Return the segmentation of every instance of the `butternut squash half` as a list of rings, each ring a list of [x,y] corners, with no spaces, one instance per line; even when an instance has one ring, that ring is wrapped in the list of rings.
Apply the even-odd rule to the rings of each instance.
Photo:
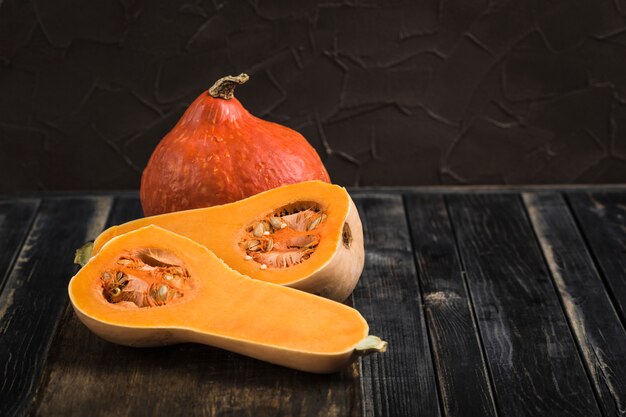
[[[150,224],[156,225],[192,239],[211,250],[232,268],[248,276],[262,281],[288,286],[338,301],[344,301],[355,287],[363,270],[364,256],[362,225],[356,208],[345,188],[319,181],[309,181],[276,188],[230,204],[171,213],[139,219],[106,230],[94,241],[93,254],[97,254],[106,242],[114,237]]]
[[[71,279],[68,290],[70,299],[77,316],[92,331],[108,341],[129,346],[156,346],[187,342],[196,342],[225,349],[272,363],[314,373],[329,373],[341,369],[356,355],[385,350],[386,343],[373,336],[368,336],[368,325],[358,311],[343,304],[290,288],[252,279],[233,270],[205,247],[187,238],[155,226],[147,226],[112,239]]]

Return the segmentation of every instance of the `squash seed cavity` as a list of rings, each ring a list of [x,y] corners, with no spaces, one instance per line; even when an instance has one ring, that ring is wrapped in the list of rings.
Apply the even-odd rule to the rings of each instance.
[[[300,202],[283,207],[256,221],[245,229],[245,233],[240,245],[245,254],[244,259],[254,261],[259,264],[259,269],[280,268],[287,268],[305,261],[314,253],[320,241],[320,231],[327,216],[317,203],[307,202]]]
[[[193,287],[192,279],[183,262],[173,254],[168,251],[157,248],[143,248],[125,252],[118,257],[113,266],[102,273],[101,278],[102,291],[104,298],[110,303],[133,308],[156,307],[179,302]]]

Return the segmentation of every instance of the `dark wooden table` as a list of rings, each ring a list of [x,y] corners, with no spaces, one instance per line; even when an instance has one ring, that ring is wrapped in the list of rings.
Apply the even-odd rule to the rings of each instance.
[[[141,216],[141,210],[135,194],[42,196],[0,199],[0,364],[3,377],[0,395],[0,415],[73,416],[195,416],[518,416],[626,416],[626,187],[575,189],[440,189],[352,190],[365,227],[366,269],[350,301],[370,323],[371,332],[390,341],[388,352],[364,358],[342,372],[331,375],[312,375],[279,367],[210,347],[190,344],[150,349],[134,349],[110,344],[93,335],[77,320],[68,304],[67,282],[77,269],[72,263],[74,249],[98,234],[104,227]]]

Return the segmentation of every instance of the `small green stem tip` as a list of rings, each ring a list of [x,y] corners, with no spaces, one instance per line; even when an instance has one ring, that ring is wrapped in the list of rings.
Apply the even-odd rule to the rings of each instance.
[[[376,336],[370,335],[360,341],[355,348],[355,355],[362,356],[377,352],[381,353],[386,351],[388,343]]]
[[[82,267],[88,262],[91,257],[92,252],[94,243],[90,241],[86,243],[80,248],[76,250],[75,254],[74,263],[79,265]]]

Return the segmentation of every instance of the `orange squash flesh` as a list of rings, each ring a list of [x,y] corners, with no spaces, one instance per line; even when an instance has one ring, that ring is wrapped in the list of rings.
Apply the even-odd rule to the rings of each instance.
[[[356,346],[368,335],[368,324],[357,311],[345,305],[290,288],[251,279],[233,270],[208,249],[187,238],[155,226],[148,226],[112,239],[72,278],[68,289],[71,302],[80,320],[95,333],[108,341],[131,346],[155,346],[186,342],[202,343],[236,352],[273,363],[301,370],[318,373],[334,372],[347,364],[354,355]],[[157,248],[167,250],[183,262],[188,272],[193,287],[174,303],[151,307],[130,307],[109,302],[103,295],[102,273],[115,267],[120,254],[140,248]]]
[[[287,286],[339,301],[345,300],[354,288],[362,272],[364,261],[362,226],[355,205],[344,188],[319,181],[309,181],[276,188],[236,202],[219,206],[184,211],[143,218],[107,229],[94,241],[93,254],[97,254],[105,243],[114,237],[147,225],[153,224],[190,238],[208,248],[235,270],[258,280]],[[240,246],[246,232],[245,228],[279,208],[302,202],[313,204],[320,208],[327,216],[319,225],[316,230],[320,237],[319,243],[308,260],[285,268],[271,268],[263,269],[261,264],[246,259],[246,254]],[[350,242],[345,241],[345,230],[350,232]]]

